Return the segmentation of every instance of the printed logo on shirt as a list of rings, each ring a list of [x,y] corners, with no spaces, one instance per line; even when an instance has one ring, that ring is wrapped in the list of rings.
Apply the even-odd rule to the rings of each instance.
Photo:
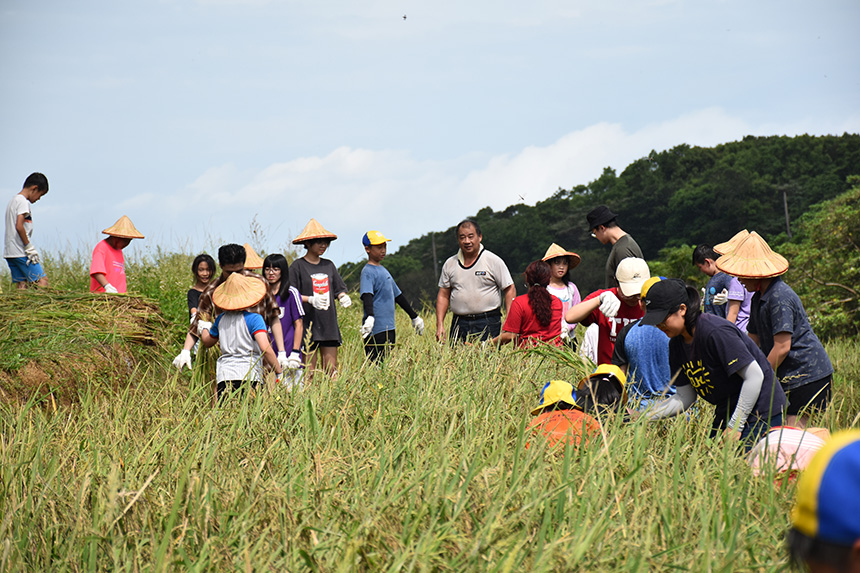
[[[487,271],[482,271],[478,270],[480,271],[475,271],[475,276],[485,276],[487,275]]]
[[[701,360],[687,362],[682,366],[685,375],[692,385],[701,396],[709,396],[715,389],[710,378],[710,373],[703,365]]]

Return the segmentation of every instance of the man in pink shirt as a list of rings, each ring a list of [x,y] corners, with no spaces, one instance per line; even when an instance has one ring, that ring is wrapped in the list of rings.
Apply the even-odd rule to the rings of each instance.
[[[122,250],[129,245],[132,239],[144,237],[134,226],[130,219],[124,215],[112,226],[102,231],[109,236],[97,244],[93,252],[90,270],[91,282],[90,291],[114,294],[127,292],[124,258]]]

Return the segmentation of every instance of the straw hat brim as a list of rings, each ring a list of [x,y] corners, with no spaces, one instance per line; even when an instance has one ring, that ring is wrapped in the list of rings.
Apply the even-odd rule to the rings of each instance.
[[[717,268],[725,273],[739,278],[752,279],[761,279],[772,278],[783,274],[789,269],[789,263],[785,258],[773,251],[762,237],[753,231],[744,239],[737,246],[734,250],[720,257],[716,262]]]
[[[317,239],[328,239],[333,240],[337,239],[337,235],[325,229],[319,222],[312,218],[306,225],[301,233],[291,242],[294,244],[300,244]]]
[[[576,253],[567,251],[557,244],[553,243],[547,250],[542,260],[545,261],[560,257],[568,257],[569,261],[569,270],[571,270],[580,264],[582,258]]]
[[[102,233],[111,236],[130,239],[141,239],[145,238],[144,235],[137,230],[131,221],[129,217],[124,215],[113,225],[103,230]]]
[[[263,280],[237,272],[232,274],[220,285],[214,291],[212,297],[213,304],[222,310],[231,311],[244,309],[255,305],[265,297],[267,287]]]
[[[744,229],[737,233],[728,241],[716,245],[712,248],[718,255],[726,255],[733,251],[741,241],[749,235],[749,230]]]

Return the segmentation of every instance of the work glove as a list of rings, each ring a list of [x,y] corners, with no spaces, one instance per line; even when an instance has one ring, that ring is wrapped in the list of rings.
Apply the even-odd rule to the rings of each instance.
[[[352,301],[348,294],[344,292],[339,295],[338,299],[340,303],[343,308],[347,308],[351,306],[352,305]]]
[[[361,336],[365,339],[371,335],[374,327],[375,320],[374,316],[368,316],[365,320],[363,324],[360,328],[360,332]]]
[[[118,294],[118,291],[112,284],[108,283],[104,286],[104,289],[105,293],[112,294]]]
[[[197,333],[198,337],[202,337],[203,330],[211,330],[212,326],[212,322],[210,322],[203,320],[198,320]]]
[[[618,297],[608,290],[599,295],[598,300],[600,301],[599,310],[605,316],[610,319],[615,317],[620,309],[621,303]]]
[[[563,340],[568,340],[570,336],[570,331],[565,324],[561,327],[560,338]]]
[[[187,366],[190,370],[192,367],[190,350],[184,348],[174,359],[172,363],[174,367],[175,367],[181,371],[183,366]]]
[[[40,256],[38,251],[35,247],[31,241],[24,248],[28,263],[34,265],[40,263]]]
[[[287,369],[288,360],[287,355],[285,351],[279,351],[277,354],[277,361],[283,370]]]
[[[724,288],[721,292],[713,295],[712,297],[711,304],[717,306],[726,304],[728,301],[728,291]]]
[[[302,367],[302,363],[299,351],[293,350],[290,354],[287,360],[287,364],[286,368],[290,370],[296,370]]]
[[[423,335],[424,329],[424,321],[420,316],[416,316],[412,321],[412,325],[415,329],[418,335]]]
[[[330,296],[328,292],[323,294],[315,293],[308,296],[308,303],[310,303],[314,309],[319,310],[327,310],[330,305]]]

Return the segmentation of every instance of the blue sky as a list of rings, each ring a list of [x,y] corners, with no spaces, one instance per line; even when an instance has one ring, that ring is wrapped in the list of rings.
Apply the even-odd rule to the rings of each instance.
[[[487,205],[499,210],[524,198],[530,205],[563,188],[594,180],[607,165],[622,170],[631,160],[683,143],[709,146],[752,135],[860,133],[860,4],[856,0],[813,2],[673,1],[437,1],[299,2],[268,0],[75,2],[6,0],[0,6],[0,125],[0,191],[10,199],[31,171],[45,172],[52,191],[34,207],[35,245],[47,252],[89,251],[104,228],[126,213],[147,237],[132,249],[163,247],[193,253],[223,241],[248,242],[253,219],[263,232],[256,246],[270,252],[284,249],[312,216],[339,235],[328,254],[337,264],[363,257],[360,236],[374,228],[393,238],[391,250],[428,231],[444,229]]]

